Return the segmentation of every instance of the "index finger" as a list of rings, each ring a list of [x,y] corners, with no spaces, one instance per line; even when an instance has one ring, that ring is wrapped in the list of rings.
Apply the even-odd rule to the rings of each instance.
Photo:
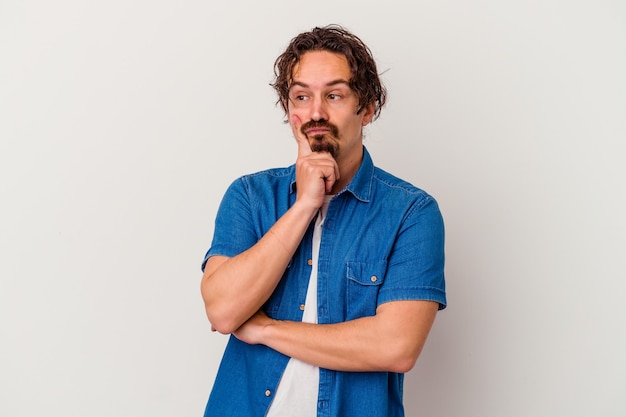
[[[301,131],[300,129],[303,123],[299,117],[293,114],[292,119],[292,127],[293,133],[298,145],[298,157],[301,157],[309,155],[313,152],[312,151],[308,140]]]

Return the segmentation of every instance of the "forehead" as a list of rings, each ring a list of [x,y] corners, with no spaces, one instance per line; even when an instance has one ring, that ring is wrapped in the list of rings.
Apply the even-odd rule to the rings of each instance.
[[[298,84],[313,87],[341,81],[348,83],[351,78],[351,71],[347,60],[343,54],[326,51],[309,51],[302,55],[299,62],[294,66],[292,74],[292,84]]]

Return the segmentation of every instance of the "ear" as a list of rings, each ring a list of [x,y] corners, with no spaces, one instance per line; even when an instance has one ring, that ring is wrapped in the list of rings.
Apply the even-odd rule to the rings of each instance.
[[[372,121],[374,117],[375,108],[375,104],[376,103],[372,102],[363,109],[363,117],[362,126],[365,126],[372,122]]]

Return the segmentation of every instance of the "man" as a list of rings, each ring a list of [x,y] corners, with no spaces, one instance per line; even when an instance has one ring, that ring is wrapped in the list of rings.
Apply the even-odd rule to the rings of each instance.
[[[207,406],[205,416],[320,416],[403,416],[402,394],[403,374],[413,367],[421,351],[438,310],[445,307],[443,222],[436,201],[423,191],[375,167],[363,143],[363,128],[378,116],[385,102],[386,92],[381,83],[369,48],[357,37],[339,26],[327,26],[297,35],[275,63],[275,87],[298,146],[297,162],[288,168],[272,169],[240,178],[230,186],[220,206],[211,247],[206,255],[201,290],[212,329],[230,336]]]

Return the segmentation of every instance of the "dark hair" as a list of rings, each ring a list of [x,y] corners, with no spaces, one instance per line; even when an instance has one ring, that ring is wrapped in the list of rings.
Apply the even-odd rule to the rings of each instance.
[[[324,27],[316,27],[310,31],[302,33],[293,38],[287,48],[276,60],[274,66],[275,81],[271,84],[278,93],[278,102],[287,114],[288,110],[289,90],[292,80],[294,66],[299,62],[303,54],[310,51],[324,50],[345,55],[352,74],[349,84],[358,97],[359,103],[358,113],[371,103],[375,103],[374,120],[378,117],[386,101],[386,90],[379,78],[375,61],[369,48],[356,36],[341,26],[335,25],[329,25]]]

